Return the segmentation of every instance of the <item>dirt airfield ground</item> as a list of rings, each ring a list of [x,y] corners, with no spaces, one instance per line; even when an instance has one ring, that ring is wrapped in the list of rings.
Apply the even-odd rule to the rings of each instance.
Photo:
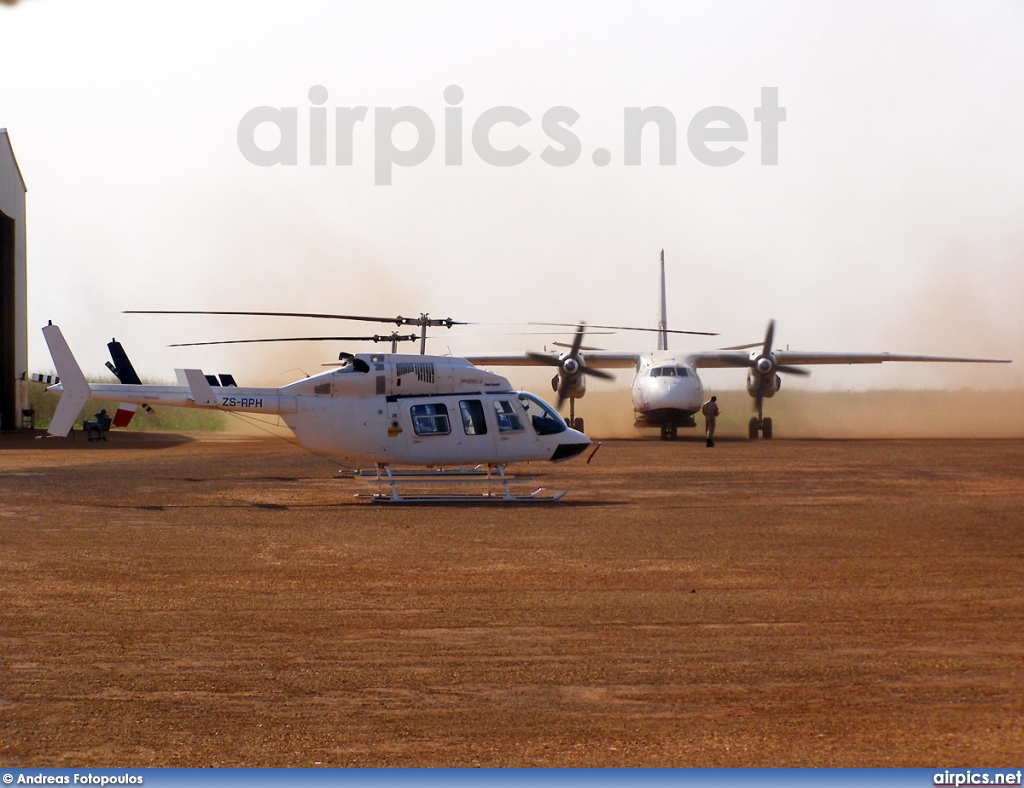
[[[26,432],[0,434],[0,760],[6,766],[1020,766],[1024,748],[1024,440],[722,440],[711,450],[698,441],[609,440],[592,459],[530,468],[545,487],[570,490],[562,503],[540,506],[378,506],[353,499],[361,484],[334,476],[339,465],[277,440],[226,434],[117,433],[105,444],[39,439]]]

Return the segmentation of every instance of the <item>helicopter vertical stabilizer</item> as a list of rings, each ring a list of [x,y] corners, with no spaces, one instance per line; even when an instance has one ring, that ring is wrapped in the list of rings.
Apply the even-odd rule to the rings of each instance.
[[[73,427],[74,423],[91,394],[91,388],[80,368],[59,328],[51,323],[42,330],[59,377],[63,392],[48,430],[50,435],[62,437],[66,437]]]

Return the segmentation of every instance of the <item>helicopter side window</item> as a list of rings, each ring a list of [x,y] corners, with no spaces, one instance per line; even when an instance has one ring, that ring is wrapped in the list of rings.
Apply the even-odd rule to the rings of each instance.
[[[503,400],[493,402],[497,417],[500,432],[506,432],[523,431],[522,422],[512,406],[511,402]]]
[[[482,402],[479,400],[463,400],[459,402],[464,431],[466,435],[483,435],[487,433],[487,427]]]
[[[520,392],[518,397],[525,411],[531,419],[531,423],[535,431],[541,435],[557,434],[566,430],[567,426],[564,419],[549,405],[532,394],[525,392]]]
[[[425,404],[412,405],[410,410],[414,431],[418,435],[425,436],[450,434],[450,423],[447,408],[443,403],[429,403]]]

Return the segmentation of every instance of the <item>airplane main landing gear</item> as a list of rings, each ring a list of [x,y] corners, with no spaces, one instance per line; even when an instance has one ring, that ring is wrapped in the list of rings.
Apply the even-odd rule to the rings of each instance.
[[[584,432],[584,421],[582,417],[577,419],[574,412],[574,398],[570,398],[570,414],[569,418],[565,419],[566,424],[569,428],[574,429],[580,432]]]
[[[771,440],[773,433],[772,419],[760,417],[752,417],[749,422],[748,436],[750,440],[757,440],[760,433],[765,440]]]

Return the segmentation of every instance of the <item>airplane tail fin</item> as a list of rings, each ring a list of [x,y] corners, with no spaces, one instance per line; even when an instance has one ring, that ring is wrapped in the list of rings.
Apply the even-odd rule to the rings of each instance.
[[[660,284],[660,312],[658,326],[659,331],[658,336],[658,350],[668,350],[667,333],[667,312],[665,270],[664,250],[662,248],[661,253]]]
[[[91,394],[91,388],[80,368],[59,328],[51,323],[42,330],[63,388],[61,397],[48,430],[49,434],[61,437],[66,437]]]

